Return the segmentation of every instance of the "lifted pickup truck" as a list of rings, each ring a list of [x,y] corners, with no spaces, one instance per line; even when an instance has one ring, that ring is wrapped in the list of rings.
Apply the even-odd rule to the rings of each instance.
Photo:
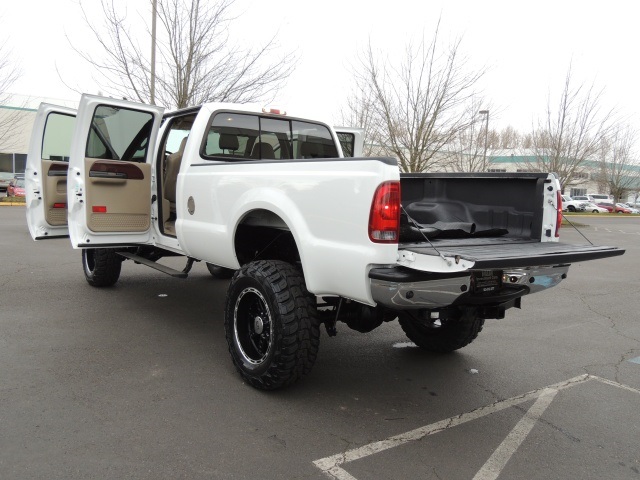
[[[559,243],[562,204],[556,176],[544,173],[484,174],[400,174],[395,158],[361,158],[362,135],[360,130],[336,130],[322,123],[240,105],[214,103],[164,114],[162,108],[83,94],[77,111],[45,104],[37,112],[26,168],[27,219],[32,237],[37,240],[69,236],[73,247],[81,250],[85,279],[95,287],[110,287],[118,281],[124,259],[147,265],[177,277],[186,277],[194,261],[205,261],[213,276],[230,277],[224,316],[226,336],[233,363],[243,378],[259,389],[273,389],[289,385],[310,371],[318,353],[321,324],[330,336],[335,335],[338,320],[363,333],[397,318],[408,338],[424,349],[446,353],[470,344],[482,329],[485,319],[503,318],[507,309],[521,306],[522,297],[554,286],[567,276],[570,263],[624,254],[623,250],[613,247]],[[187,256],[186,269],[178,271],[156,262],[164,256]]]

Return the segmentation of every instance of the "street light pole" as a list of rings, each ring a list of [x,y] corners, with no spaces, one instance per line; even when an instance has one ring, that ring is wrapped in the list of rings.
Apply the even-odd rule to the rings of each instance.
[[[150,103],[155,106],[155,80],[156,48],[156,27],[157,5],[157,0],[153,0],[152,7],[152,21],[151,44],[151,61],[150,84]]]
[[[479,114],[484,115],[486,120],[485,125],[485,132],[484,153],[484,169],[488,168],[487,167],[487,156],[488,138],[488,134],[489,114],[489,110],[481,110],[480,109]]]

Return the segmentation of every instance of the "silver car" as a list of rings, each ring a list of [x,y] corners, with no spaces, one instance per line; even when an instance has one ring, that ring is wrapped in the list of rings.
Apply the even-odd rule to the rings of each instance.
[[[0,190],[2,191],[6,191],[8,187],[10,182],[14,177],[14,173],[8,172],[0,172]]]

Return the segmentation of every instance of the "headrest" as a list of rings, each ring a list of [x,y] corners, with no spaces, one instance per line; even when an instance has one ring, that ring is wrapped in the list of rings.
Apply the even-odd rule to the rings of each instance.
[[[236,135],[221,133],[219,139],[219,148],[222,150],[227,150],[236,151],[239,147],[239,143],[238,139]]]

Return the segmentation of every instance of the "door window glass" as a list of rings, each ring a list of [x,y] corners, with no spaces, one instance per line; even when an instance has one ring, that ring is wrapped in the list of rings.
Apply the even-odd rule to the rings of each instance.
[[[341,132],[343,133],[337,133],[341,146],[343,153],[345,157],[353,157],[354,153],[355,135],[351,133]]]
[[[149,139],[153,123],[153,117],[151,113],[110,106],[100,106],[96,108],[91,126],[85,156],[93,158],[145,162]]]
[[[75,116],[51,112],[48,114],[45,125],[41,156],[43,160],[68,161],[71,147],[71,143],[75,121]]]

